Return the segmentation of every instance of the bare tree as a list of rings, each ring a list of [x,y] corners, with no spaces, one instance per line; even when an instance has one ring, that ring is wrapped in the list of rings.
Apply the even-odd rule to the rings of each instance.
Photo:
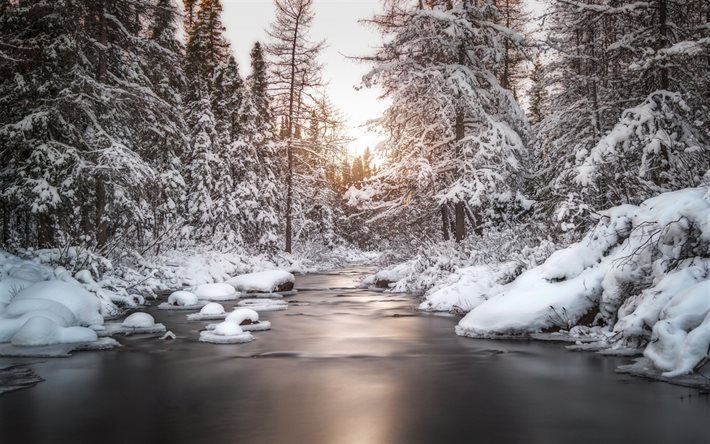
[[[296,134],[302,134],[300,130],[304,120],[301,115],[306,108],[303,103],[315,88],[322,85],[321,74],[321,66],[317,61],[318,56],[324,46],[324,42],[313,42],[309,39],[308,32],[314,18],[313,0],[274,0],[276,11],[275,19],[267,33],[270,39],[266,49],[271,58],[272,67],[270,89],[274,102],[275,114],[286,120],[285,137],[287,153],[287,162],[286,183],[287,187],[285,252],[292,252],[292,223],[294,159],[293,140]]]

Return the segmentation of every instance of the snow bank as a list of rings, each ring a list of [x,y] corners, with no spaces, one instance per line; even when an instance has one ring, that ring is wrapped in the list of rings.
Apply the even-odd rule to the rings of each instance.
[[[661,194],[637,206],[625,205],[604,212],[598,224],[582,241],[554,253],[544,264],[526,271],[509,284],[498,286],[488,284],[484,277],[475,282],[487,289],[487,299],[480,302],[481,289],[473,285],[468,290],[463,283],[449,289],[447,294],[465,293],[462,301],[474,306],[455,329],[459,335],[477,337],[532,333],[572,328],[583,320],[605,329],[606,333],[595,335],[601,343],[593,347],[626,350],[639,349],[665,377],[687,374],[706,359],[710,345],[710,200],[710,186]]]
[[[238,291],[246,293],[271,293],[283,291],[291,291],[295,282],[295,276],[287,271],[279,270],[270,270],[260,272],[245,274],[230,279],[225,282]]]
[[[405,279],[413,273],[413,261],[408,261],[389,268],[381,270],[374,274],[367,277],[360,283],[363,288],[384,288],[386,289],[391,287],[396,283]]]
[[[462,268],[455,273],[459,280],[453,284],[439,289],[426,296],[424,301],[418,306],[419,310],[428,311],[441,311],[463,313],[469,312],[487,300],[492,295],[499,293],[501,285],[509,281],[511,275],[517,267],[516,263],[509,262],[503,264],[485,265]]]

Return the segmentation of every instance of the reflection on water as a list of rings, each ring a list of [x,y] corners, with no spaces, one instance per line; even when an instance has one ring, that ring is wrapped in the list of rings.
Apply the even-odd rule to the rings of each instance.
[[[295,297],[304,304],[290,307],[288,311],[261,314],[273,323],[273,331],[256,333],[258,340],[249,344],[222,346],[199,343],[195,340],[204,323],[186,321],[184,312],[154,312],[156,318],[179,336],[177,341],[136,338],[119,339],[126,345],[122,351],[81,353],[70,359],[51,360],[32,366],[48,382],[0,397],[0,443],[121,442],[301,443],[368,444],[374,443],[509,442],[542,443],[567,442],[706,442],[710,404],[703,397],[686,398],[689,390],[615,374],[619,359],[566,351],[557,344],[511,341],[470,340],[453,335],[454,317],[414,313],[415,299],[353,289],[354,272],[342,274],[300,276],[298,287],[311,289]]]

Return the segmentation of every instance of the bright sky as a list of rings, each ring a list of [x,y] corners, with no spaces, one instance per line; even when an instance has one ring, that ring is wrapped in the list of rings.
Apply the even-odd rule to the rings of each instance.
[[[328,82],[327,93],[333,102],[347,117],[351,136],[356,139],[349,147],[351,153],[357,154],[362,153],[367,146],[374,147],[381,138],[376,134],[362,127],[368,120],[380,117],[386,105],[378,100],[379,91],[369,89],[354,90],[368,69],[368,65],[347,59],[347,56],[371,55],[371,49],[379,44],[380,36],[375,30],[357,21],[361,19],[372,17],[380,8],[381,0],[315,0],[315,9],[316,15],[311,32],[312,41],[326,40],[328,46],[324,51],[320,60],[324,67],[324,78]],[[237,59],[241,66],[242,75],[246,76],[249,71],[249,52],[255,40],[266,41],[265,30],[273,20],[274,10],[272,0],[223,0],[224,11],[223,20]]]

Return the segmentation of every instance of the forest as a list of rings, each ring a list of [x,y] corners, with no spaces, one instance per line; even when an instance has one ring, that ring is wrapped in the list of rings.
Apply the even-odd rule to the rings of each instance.
[[[272,0],[274,14],[263,41],[254,41],[247,66],[240,66],[229,38],[222,0],[0,0],[0,343],[10,342],[28,317],[26,310],[11,311],[13,299],[38,281],[59,280],[81,287],[97,298],[102,319],[117,318],[173,291],[231,282],[235,275],[277,269],[304,274],[366,264],[371,267],[358,285],[364,291],[416,295],[416,313],[442,312],[456,317],[450,334],[477,339],[520,337],[566,341],[571,349],[641,358],[619,368],[626,373],[705,386],[710,347],[710,3],[706,0],[544,0],[382,0],[360,24],[379,35],[379,45],[345,56],[367,67],[367,72],[351,91],[376,90],[387,108],[367,123],[382,141],[353,153],[347,112],[331,99],[322,55],[329,42],[312,36],[319,0]],[[280,286],[293,281],[292,277],[273,281]]]

